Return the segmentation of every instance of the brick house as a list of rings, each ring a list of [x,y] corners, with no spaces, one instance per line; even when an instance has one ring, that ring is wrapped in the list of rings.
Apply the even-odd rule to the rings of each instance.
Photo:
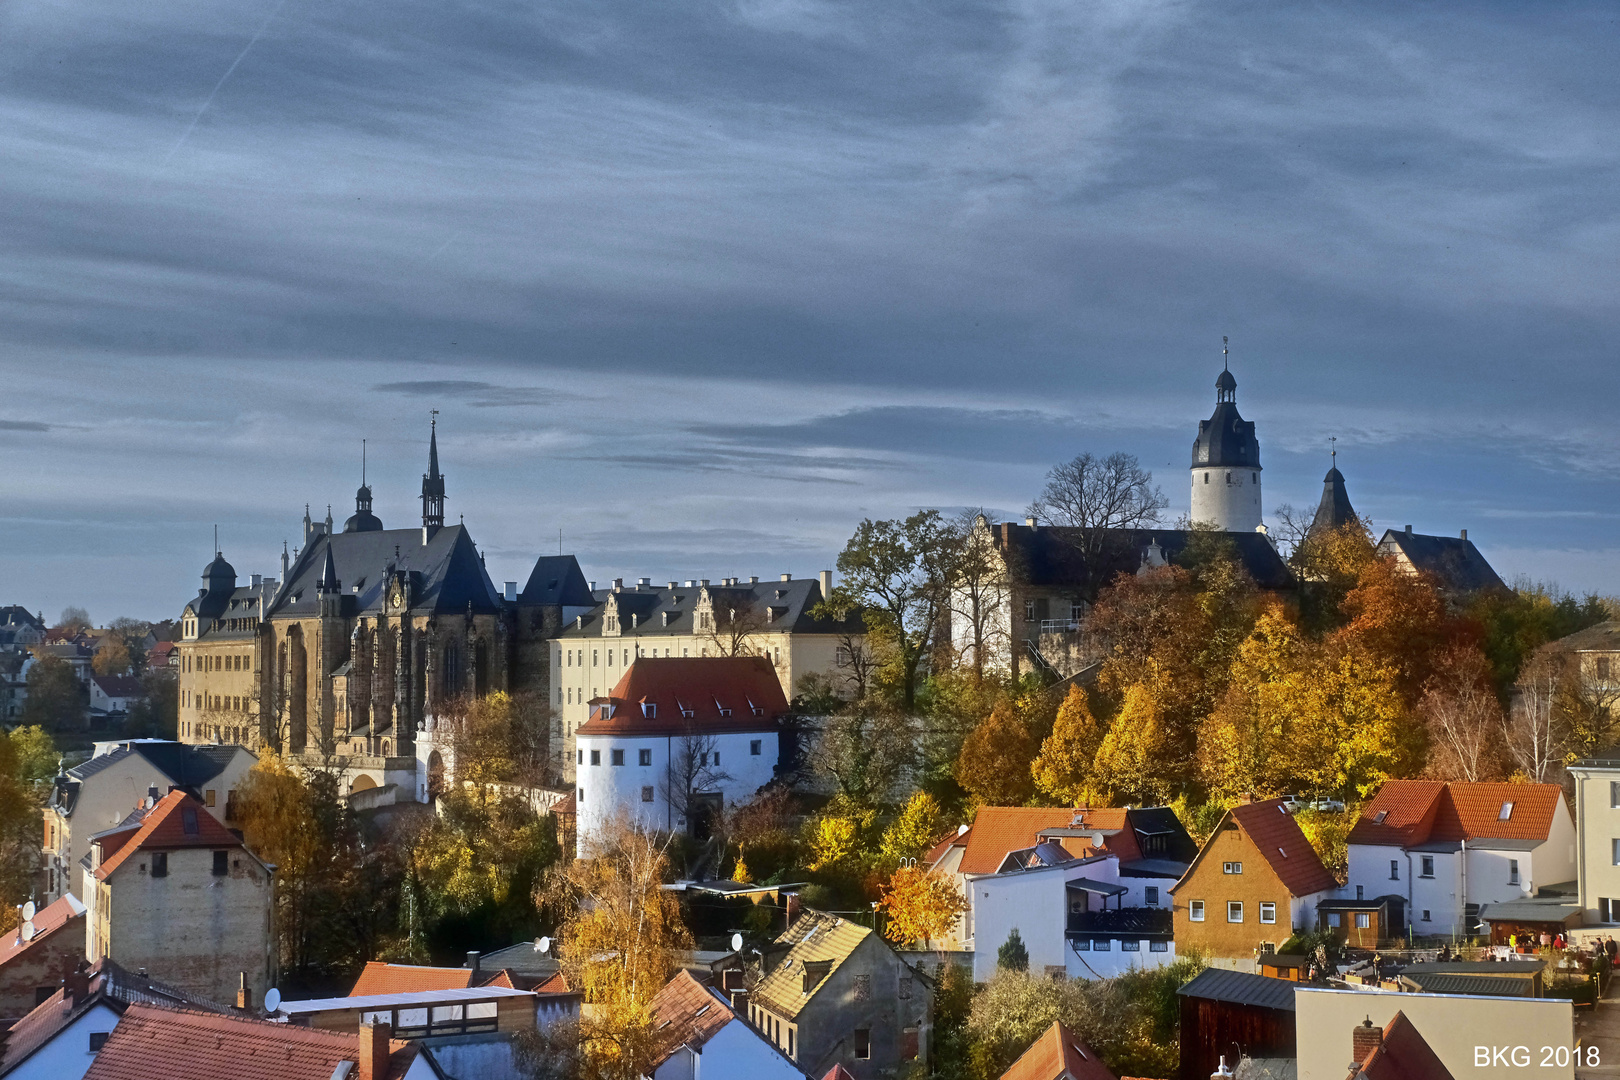
[[[85,906],[69,893],[36,913],[32,919],[0,935],[0,1017],[21,1017],[56,991],[64,970],[69,970],[84,955],[85,933]]]
[[[96,835],[92,846],[90,879],[96,884],[88,897],[86,956],[93,963],[107,956],[129,969],[145,969],[189,994],[230,1002],[244,986],[252,1000],[261,1000],[275,978],[275,947],[272,926],[273,871],[210,814],[200,801],[179,790],[156,802],[139,821]]]
[[[1309,929],[1316,923],[1316,905],[1338,887],[1280,798],[1238,806],[1228,811],[1180,880],[1172,887],[1174,936],[1178,949],[1202,948],[1216,965],[1252,972],[1259,957],[1275,951],[1297,929]]]

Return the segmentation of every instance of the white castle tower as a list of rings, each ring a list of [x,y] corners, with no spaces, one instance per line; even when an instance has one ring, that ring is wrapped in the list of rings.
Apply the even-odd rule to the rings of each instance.
[[[1263,520],[1259,450],[1254,423],[1242,420],[1235,403],[1236,381],[1223,362],[1223,371],[1216,380],[1217,402],[1212,418],[1200,422],[1198,437],[1193,445],[1191,469],[1191,521],[1213,525],[1220,530],[1250,532],[1260,528]],[[1223,360],[1227,357],[1223,338]]]

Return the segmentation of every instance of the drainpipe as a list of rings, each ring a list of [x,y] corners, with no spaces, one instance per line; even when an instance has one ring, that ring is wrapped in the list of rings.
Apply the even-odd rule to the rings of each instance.
[[[1467,906],[1467,857],[1466,836],[1461,841],[1461,856],[1460,861],[1461,883],[1461,912],[1464,923],[1464,937],[1470,936],[1473,926],[1467,923],[1466,910]]]
[[[1408,928],[1408,944],[1410,945],[1412,939],[1413,911],[1413,905],[1415,901],[1415,886],[1412,872],[1411,851],[1406,849],[1405,853],[1407,868],[1408,902],[1406,912]]]
[[[1586,857],[1584,841],[1584,827],[1586,815],[1584,811],[1585,803],[1584,789],[1586,778],[1584,773],[1577,772],[1577,808],[1583,809],[1577,822],[1577,866],[1578,900],[1582,909],[1582,920],[1585,921],[1585,912],[1588,906],[1586,891],[1587,875],[1585,867]]]

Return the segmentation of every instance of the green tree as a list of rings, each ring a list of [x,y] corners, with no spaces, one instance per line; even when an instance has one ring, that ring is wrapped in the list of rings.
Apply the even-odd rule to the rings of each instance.
[[[1013,928],[1005,942],[997,950],[997,969],[1001,971],[1027,972],[1029,965],[1029,955],[1017,928]]]
[[[924,510],[903,520],[862,521],[836,561],[842,580],[828,604],[844,611],[862,605],[869,635],[894,650],[902,707],[909,712],[915,703],[917,672],[934,641],[948,607],[955,544],[951,529],[936,510]]]
[[[47,655],[35,657],[27,676],[27,696],[20,719],[24,725],[39,726],[55,732],[83,728],[86,722],[87,701],[71,664],[57,657]]]
[[[30,774],[38,771],[38,736],[24,733],[19,745],[18,732],[8,735],[0,727],[0,933],[16,926],[17,907],[31,897],[40,858],[40,815],[49,786],[33,779]]]
[[[831,780],[842,797],[858,806],[870,807],[887,801],[890,792],[914,757],[914,743],[907,717],[881,701],[869,698],[849,704],[845,710],[827,717],[810,756],[812,770]]]
[[[16,757],[18,774],[21,779],[32,782],[49,780],[57,775],[60,763],[60,754],[49,732],[37,725],[14,729],[10,735],[12,750]]]

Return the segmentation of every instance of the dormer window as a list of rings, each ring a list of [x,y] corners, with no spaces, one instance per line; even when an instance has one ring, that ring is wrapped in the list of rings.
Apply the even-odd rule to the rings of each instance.
[[[682,717],[688,719],[694,718],[695,714],[694,709],[684,704],[677,701],[677,705]]]
[[[715,704],[719,714],[722,717],[730,717],[732,713],[731,709],[723,705],[715,698]]]
[[[662,617],[662,625],[667,627],[670,623],[672,613],[667,610],[661,613]]]
[[[1506,821],[1510,820],[1514,805],[1512,801],[1502,803],[1499,815],[1498,821]]]
[[[1375,815],[1373,820],[1374,824],[1383,824],[1387,817],[1390,811],[1382,810]]]
[[[645,701],[641,703],[641,707],[644,718],[652,719],[656,718],[656,703]]]

